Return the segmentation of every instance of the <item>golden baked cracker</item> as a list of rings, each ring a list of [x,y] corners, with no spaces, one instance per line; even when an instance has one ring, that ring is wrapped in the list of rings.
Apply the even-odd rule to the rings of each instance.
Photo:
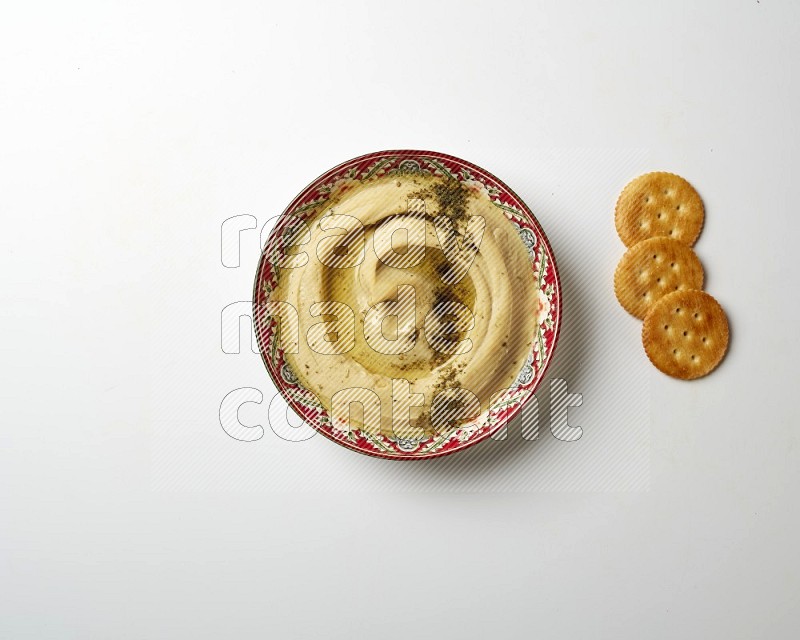
[[[689,182],[677,175],[664,172],[654,172],[642,175],[629,182],[621,193],[616,204],[615,223],[618,234],[625,245],[630,247],[645,239],[658,236],[666,236],[692,246],[702,230],[704,218],[704,205],[699,195]]]
[[[665,237],[655,237],[640,242],[632,247],[624,254],[617,267],[614,276],[615,294],[622,307],[637,318],[643,318],[650,306],[667,294],[678,290],[703,289],[704,271],[701,263],[692,248],[678,241]]]
[[[671,376],[686,380],[697,378],[708,374],[720,363],[727,349],[729,337],[729,326],[725,312],[716,300],[704,291],[685,290],[670,293],[651,306],[643,321],[642,340],[647,356],[658,369]]]

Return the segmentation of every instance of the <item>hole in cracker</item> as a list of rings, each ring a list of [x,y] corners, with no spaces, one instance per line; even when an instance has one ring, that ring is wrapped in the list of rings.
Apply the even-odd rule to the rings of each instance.
[[[695,361],[696,359],[696,355],[692,355],[691,358],[692,361]]]
[[[653,254],[652,258],[655,260],[657,258],[657,254]]]
[[[673,261],[670,266],[671,266],[671,268],[675,269],[676,267],[676,265]]]
[[[657,215],[657,218],[660,218],[658,219],[662,218],[662,214],[660,211]]]
[[[649,203],[651,198],[649,197],[651,196],[646,196],[645,198],[645,202],[648,203]]]
[[[668,330],[669,326],[668,324],[666,325],[664,325],[664,330]]]
[[[688,336],[688,332],[687,331],[683,331],[683,336],[686,337]]]
[[[674,229],[670,229],[669,234],[671,237],[674,233]]]
[[[681,209],[681,205],[679,203],[676,207],[676,210],[680,210]]]
[[[697,319],[701,316],[698,315],[700,314],[696,312],[693,317],[696,319]]]
[[[676,314],[679,314],[681,310],[680,308],[676,308],[675,311]]]
[[[702,338],[702,342],[705,343],[707,342],[707,338],[705,336]]]
[[[664,189],[664,192],[663,190],[664,195],[668,195],[669,194],[669,190],[668,189]]]
[[[673,350],[673,354],[677,356],[679,354],[679,350],[677,348]]]

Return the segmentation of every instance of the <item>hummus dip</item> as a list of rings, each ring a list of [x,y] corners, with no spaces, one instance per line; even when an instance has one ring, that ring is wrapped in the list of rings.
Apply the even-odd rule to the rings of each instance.
[[[481,182],[464,183],[432,175],[400,174],[366,181],[348,180],[338,184],[330,198],[303,222],[292,226],[283,250],[277,285],[269,299],[289,303],[297,310],[298,336],[293,354],[288,349],[284,356],[302,386],[314,393],[328,413],[335,429],[353,428],[397,438],[424,438],[456,428],[486,411],[498,393],[512,386],[530,354],[537,325],[538,291],[528,250],[502,209],[494,205]]]

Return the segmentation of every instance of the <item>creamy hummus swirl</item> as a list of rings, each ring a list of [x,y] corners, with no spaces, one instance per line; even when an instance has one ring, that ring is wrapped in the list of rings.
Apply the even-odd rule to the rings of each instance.
[[[511,387],[530,353],[537,324],[538,293],[528,252],[512,224],[481,187],[430,176],[404,175],[341,183],[330,199],[309,217],[289,255],[308,257],[294,260],[296,268],[282,268],[270,300],[290,303],[298,311],[299,339],[296,353],[286,353],[286,359],[302,385],[314,393],[328,412],[335,428],[350,427],[397,438],[424,437],[456,427],[486,410],[498,391]]]

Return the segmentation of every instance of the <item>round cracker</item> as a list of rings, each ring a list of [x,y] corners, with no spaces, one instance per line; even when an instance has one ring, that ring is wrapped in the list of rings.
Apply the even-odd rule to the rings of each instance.
[[[638,243],[629,249],[623,256],[616,269],[614,277],[615,294],[622,307],[635,317],[642,319],[651,305],[667,294],[675,291],[702,289],[704,277],[703,266],[692,248],[678,241],[665,237],[655,237]]]
[[[686,290],[670,293],[651,306],[643,321],[642,340],[647,356],[658,369],[670,376],[686,380],[702,377],[716,368],[726,352],[729,338],[729,326],[725,312],[716,300],[704,291]]]
[[[692,185],[682,177],[667,172],[652,172],[637,177],[624,188],[617,201],[615,213],[615,225],[620,238],[626,246],[630,247],[645,239],[660,236],[670,237],[691,246],[695,243],[703,226],[704,216],[704,206],[701,198]]]

